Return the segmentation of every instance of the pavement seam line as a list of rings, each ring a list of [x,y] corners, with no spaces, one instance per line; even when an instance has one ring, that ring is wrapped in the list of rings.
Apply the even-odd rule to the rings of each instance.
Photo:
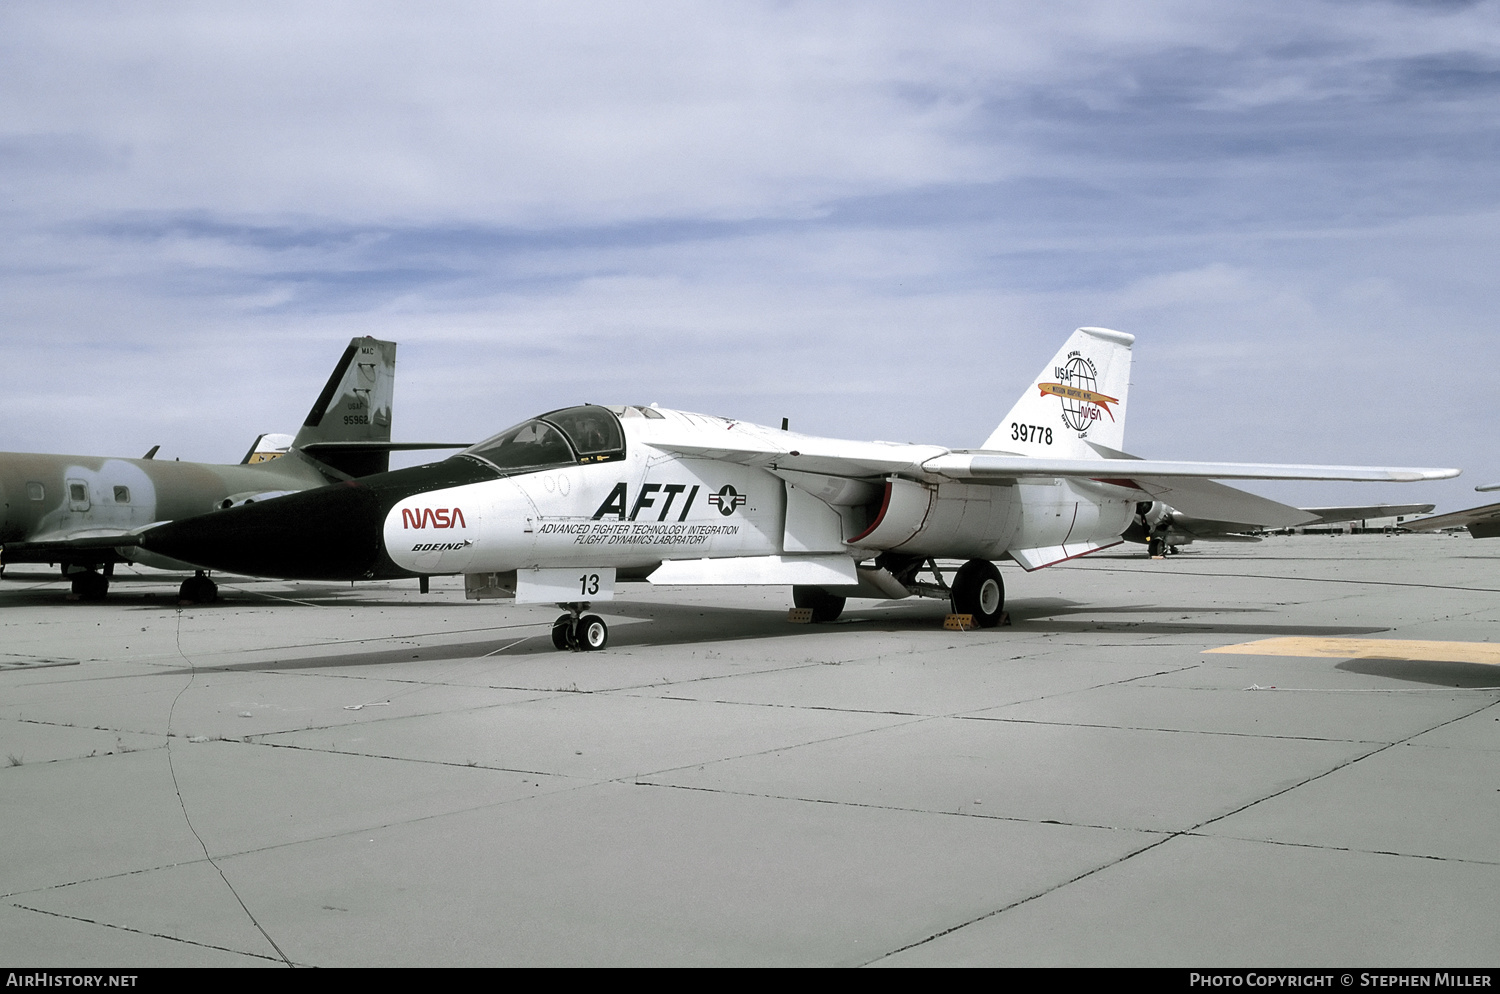
[[[1134,833],[1165,837],[1172,834],[1172,830],[1128,827],[1025,817],[963,810],[963,805],[954,810],[914,807],[830,798],[824,798],[690,785],[637,780],[632,785],[662,789],[692,791],[738,797],[746,797],[871,810],[878,810],[909,814],[978,819],[988,821],[1032,825],[1043,825],[1101,831]]]
[[[869,965],[918,946],[926,944],[958,930],[988,919],[1108,869],[1115,867],[1148,851],[1180,837],[1213,838],[1200,833],[1202,828],[1313,782],[1409,741],[1418,736],[1472,716],[1497,705],[1500,701],[1492,701],[1465,714],[1440,722],[1397,741],[1385,744],[1294,784],[1247,803],[1234,810],[1203,821],[1189,828],[1171,833],[1168,837],[1085,872],[1038,893],[1011,903],[871,959],[860,965]]]
[[[1430,854],[1367,849],[1350,846],[1338,846],[1274,839],[1259,839],[1231,834],[1213,835],[1197,832],[1185,833],[1206,840],[1219,840],[1226,839],[1243,842],[1268,845],[1388,857],[1458,863],[1471,865],[1500,867],[1500,860],[1488,860],[1457,856],[1442,856]]]
[[[1208,577],[1238,579],[1257,579],[1279,581],[1294,581],[1324,583],[1384,586],[1458,591],[1466,593],[1500,593],[1500,589],[1492,588],[1464,587],[1455,585],[1417,583],[1394,581],[1363,580],[1334,577],[1284,576],[1244,573],[1221,573],[1173,570],[1153,570],[1153,575],[1169,575],[1191,577]],[[1074,568],[1103,573],[1135,573],[1131,570],[1110,567],[1080,566]]]
[[[173,698],[167,718],[167,755],[169,771],[181,811],[188,828],[198,842],[206,858],[249,919],[288,967],[292,966],[291,961],[250,910],[211,854],[188,814],[178,781],[170,745],[172,722],[177,704],[181,697],[192,685],[196,677],[196,668],[191,660],[182,650],[180,641],[182,612],[180,606],[177,612],[176,645],[179,653],[190,668],[189,680]]]
[[[276,957],[181,937],[112,923],[59,912],[46,910],[12,902],[13,907],[34,913],[149,937],[261,959],[273,962],[279,962]]]

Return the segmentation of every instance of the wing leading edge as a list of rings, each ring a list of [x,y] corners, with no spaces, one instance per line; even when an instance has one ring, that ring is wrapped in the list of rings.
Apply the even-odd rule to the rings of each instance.
[[[1171,478],[1407,482],[1445,479],[1458,476],[1461,470],[1450,468],[1389,467],[1336,465],[1280,464],[1176,461],[1141,459],[1120,460],[1054,459],[1025,457],[993,453],[966,453],[952,452],[926,461],[922,466],[926,471],[956,479],[998,479],[1043,476],[1097,478],[1116,475],[1131,479]]]
[[[1056,459],[987,451],[955,451],[927,445],[851,441],[791,435],[758,426],[737,424],[738,431],[726,431],[723,439],[706,442],[699,436],[690,440],[652,439],[649,445],[680,456],[720,459],[745,465],[859,479],[887,474],[981,482],[1036,478],[1064,478],[1149,480],[1164,479],[1233,479],[1335,481],[1413,482],[1454,478],[1461,473],[1457,468],[1442,468],[1175,461],[1130,458]]]

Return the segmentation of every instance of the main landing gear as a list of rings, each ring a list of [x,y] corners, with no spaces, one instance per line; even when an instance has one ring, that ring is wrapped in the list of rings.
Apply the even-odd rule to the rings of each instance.
[[[1151,559],[1161,559],[1168,555],[1176,555],[1180,553],[1180,547],[1168,544],[1165,538],[1154,536],[1148,540],[1147,551]]]
[[[862,580],[861,585],[866,591],[858,596],[916,596],[950,601],[953,613],[973,616],[975,627],[990,628],[1001,624],[1004,619],[1004,586],[998,569],[991,561],[974,559],[964,562],[949,584],[934,558],[885,553],[875,560],[878,570],[883,571],[884,580]],[[795,608],[811,610],[811,622],[828,622],[837,619],[845,606],[845,596],[816,586],[794,586],[792,591]],[[917,578],[925,570],[934,578],[930,581]]]
[[[179,604],[205,604],[217,601],[217,585],[202,570],[198,570],[193,577],[184,580],[179,589]]]
[[[965,562],[956,573],[951,585],[951,605],[955,614],[971,614],[978,627],[988,628],[997,626],[1002,620],[1004,597],[1004,588],[999,570],[992,562],[977,559]]]
[[[839,617],[846,603],[846,597],[833,594],[820,587],[810,586],[793,586],[792,590],[794,607],[801,609],[810,609],[812,613],[811,622],[816,623],[825,623],[834,621]]]
[[[552,626],[551,633],[553,645],[557,650],[592,651],[605,648],[608,641],[608,628],[603,619],[596,615],[582,615],[590,606],[587,602],[558,604],[569,612],[559,617]]]
[[[69,600],[84,601],[100,601],[105,599],[113,569],[113,563],[103,565],[102,570],[87,569],[79,572],[64,573],[70,577],[71,585]]]

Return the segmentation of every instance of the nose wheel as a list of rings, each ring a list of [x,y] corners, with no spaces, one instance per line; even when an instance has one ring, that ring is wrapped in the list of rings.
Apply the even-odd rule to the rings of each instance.
[[[179,589],[179,604],[185,605],[192,604],[204,604],[216,602],[218,595],[217,584],[206,575],[203,570],[197,570],[194,576],[183,581]]]
[[[69,600],[90,601],[99,601],[105,599],[109,585],[109,574],[88,570],[83,572],[72,574]]]
[[[587,610],[589,605],[585,603],[574,605],[559,605],[569,609],[570,613],[560,616],[553,624],[551,631],[553,645],[558,650],[581,651],[593,651],[605,648],[608,641],[608,628],[603,619],[596,615],[583,615],[582,611]]]

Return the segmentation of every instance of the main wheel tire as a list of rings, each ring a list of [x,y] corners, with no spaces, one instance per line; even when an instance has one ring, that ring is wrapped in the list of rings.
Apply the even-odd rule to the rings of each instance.
[[[553,624],[551,632],[552,643],[557,650],[566,650],[570,648],[573,626],[573,620],[571,615],[561,615]]]
[[[183,581],[179,589],[179,603],[206,604],[215,602],[217,598],[217,584],[201,572]]]
[[[595,615],[589,615],[581,618],[577,626],[577,641],[580,649],[586,651],[600,650],[606,647],[608,640],[608,628],[603,619]]]
[[[959,569],[954,578],[951,588],[951,602],[954,613],[972,615],[978,627],[994,627],[999,624],[1003,613],[1004,589],[999,570],[992,562],[981,560],[970,560]]]
[[[834,621],[839,617],[846,603],[845,596],[831,594],[823,588],[812,586],[793,586],[793,601],[795,607],[809,609],[813,612],[812,619],[813,623],[825,623]]]
[[[71,589],[74,596],[80,601],[97,601],[105,599],[108,590],[109,582],[108,577],[91,570],[83,573],[74,574],[71,583]]]

